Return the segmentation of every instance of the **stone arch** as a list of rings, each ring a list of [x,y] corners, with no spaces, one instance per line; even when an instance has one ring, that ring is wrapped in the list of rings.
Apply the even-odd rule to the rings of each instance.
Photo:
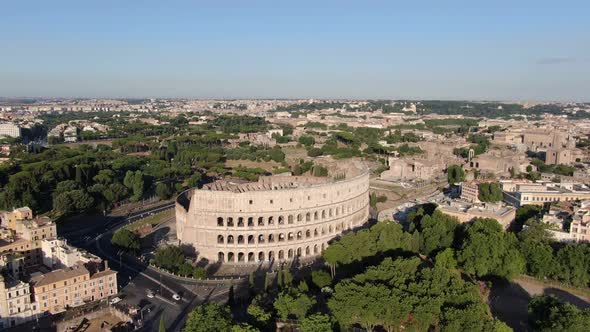
[[[230,262],[234,262],[235,260],[235,254],[232,252],[228,252],[228,254],[227,261]]]
[[[254,235],[248,235],[248,244],[254,244],[254,242],[255,244]]]
[[[262,262],[265,261],[265,255],[263,251],[260,251],[258,254],[258,261]]]
[[[278,242],[282,242],[285,241],[285,237],[284,233],[280,233],[278,237]]]
[[[239,252],[238,255],[238,262],[244,262],[245,255],[243,254],[245,253]]]
[[[283,250],[279,250],[278,255],[278,259],[280,260],[284,259],[284,252]]]
[[[265,242],[265,238],[264,234],[260,234],[258,237],[258,243],[263,243]]]
[[[288,218],[288,224],[293,224],[293,219],[294,221],[293,215],[289,215]]]
[[[248,262],[254,262],[255,260],[255,256],[254,252],[249,252],[248,255],[248,259],[247,257]]]
[[[322,253],[325,249],[325,245],[323,242],[321,245],[321,251]]]
[[[232,217],[228,217],[227,220],[227,226],[229,227],[233,227],[234,225],[233,219]]]
[[[219,244],[223,244],[224,243],[224,239],[223,235],[218,235],[217,239],[217,243]]]
[[[303,235],[302,236],[302,231],[298,231],[296,236],[297,238],[297,240],[301,240]]]
[[[243,235],[239,235],[237,238],[237,244],[244,244],[244,237]]]
[[[248,227],[253,227],[254,225],[254,221],[253,217],[248,217]]]
[[[268,222],[267,220],[268,225],[274,225],[274,219],[271,215],[269,218],[268,216]]]
[[[311,253],[310,247],[308,246],[306,246],[305,251],[305,256],[309,256]]]
[[[224,263],[225,261],[225,254],[222,252],[218,252],[218,262]]]
[[[324,210],[322,210],[322,219],[325,219],[326,217],[326,211]]]
[[[312,213],[308,212],[306,214],[306,222],[312,221],[311,220],[311,214]]]
[[[294,258],[293,257],[293,249],[289,249],[288,252],[287,258],[290,259]]]
[[[290,241],[292,241],[294,238],[294,236],[292,232],[289,232],[287,236],[287,240]]]
[[[244,218],[242,217],[238,217],[238,219],[237,226],[240,227],[244,227]]]
[[[264,219],[263,217],[259,217],[258,220],[258,226],[264,226]]]
[[[274,243],[275,242],[275,238],[274,234],[269,234],[268,238],[268,242],[270,243]]]
[[[278,223],[279,225],[283,225],[284,223],[284,218],[283,216],[279,216],[278,219]]]
[[[311,230],[307,229],[309,230],[306,230],[306,238],[310,238],[311,236]]]
[[[324,225],[321,230],[321,235],[325,235],[326,233],[326,229]]]
[[[228,235],[227,238],[227,244],[233,244],[234,242],[234,236],[232,235]]]
[[[303,218],[302,215],[303,214],[298,214],[297,217],[297,222],[301,222]]]
[[[319,215],[318,211],[315,211],[314,214],[314,221],[317,221],[319,219]]]
[[[301,257],[302,255],[302,251],[301,247],[300,247],[296,249],[296,255],[297,257]]]
[[[222,217],[218,217],[217,220],[217,226],[221,227],[224,226],[224,221]]]
[[[332,225],[329,225],[328,232],[330,235],[333,231]]]
[[[314,230],[314,237],[317,237],[319,235],[318,230],[316,227]]]
[[[333,210],[331,207],[329,210],[329,217],[331,218],[333,215]]]
[[[268,261],[273,261],[274,259],[274,251],[269,251],[268,256]]]
[[[313,250],[314,254],[318,254],[318,246],[319,245],[315,244]]]

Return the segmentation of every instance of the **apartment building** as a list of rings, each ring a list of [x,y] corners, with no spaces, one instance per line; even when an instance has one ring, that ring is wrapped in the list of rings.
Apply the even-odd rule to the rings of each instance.
[[[444,213],[458,218],[461,223],[467,223],[479,218],[489,218],[497,220],[505,229],[515,220],[516,212],[515,208],[507,206],[503,206],[500,204],[474,204],[465,202],[453,201],[448,201],[438,205],[437,209]]]
[[[107,261],[103,270],[94,272],[82,263],[77,264],[73,266],[55,270],[44,274],[40,273],[33,274],[30,282],[32,287],[35,301],[38,304],[40,312],[47,312],[53,314],[63,311],[70,307],[80,306],[85,303],[105,299],[116,294],[118,290],[116,276],[116,272],[109,269]]]
[[[23,254],[25,266],[31,266],[38,265],[43,263],[43,258],[41,248],[41,242],[45,239],[53,239],[57,236],[56,224],[47,217],[28,219],[19,219],[23,216],[30,218],[32,214],[28,214],[20,210],[23,215],[15,217],[14,213],[8,217],[6,222],[10,228],[5,229],[0,239],[0,255],[6,253],[18,253]]]
[[[14,278],[10,276],[4,277],[0,274],[0,329],[14,326],[35,319],[38,313],[38,308],[36,304],[31,301],[32,297],[30,292],[30,288],[29,284]]]
[[[0,123],[0,137],[11,137],[16,138],[21,136],[21,131],[20,127],[12,123]]]
[[[479,197],[479,183],[476,181],[471,181],[467,182],[463,182],[461,185],[461,194],[460,198],[465,201],[472,203],[478,203],[480,202]]]
[[[81,249],[72,246],[62,239],[44,239],[41,243],[41,247],[43,263],[46,266],[50,268],[59,268],[72,267],[81,262],[81,263],[85,264],[93,262],[101,262],[100,258]]]

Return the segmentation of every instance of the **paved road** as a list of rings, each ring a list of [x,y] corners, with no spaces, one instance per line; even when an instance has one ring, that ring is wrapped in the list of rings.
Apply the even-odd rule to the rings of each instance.
[[[142,263],[134,257],[123,254],[111,245],[110,240],[115,230],[127,224],[148,216],[174,207],[174,203],[168,203],[141,211],[135,212],[127,216],[92,216],[73,224],[61,225],[59,232],[60,236],[66,238],[69,243],[82,248],[100,257],[109,261],[111,267],[118,272],[119,293],[123,299],[123,303],[140,307],[143,315],[145,324],[142,331],[157,331],[162,314],[167,324],[167,331],[179,331],[183,325],[188,313],[198,305],[206,301],[212,301],[219,302],[227,300],[229,285],[223,283],[217,284],[206,284],[197,281],[181,280],[158,272]],[[173,292],[182,295],[182,300],[177,302],[172,299]],[[148,289],[157,295],[153,298],[147,298]]]

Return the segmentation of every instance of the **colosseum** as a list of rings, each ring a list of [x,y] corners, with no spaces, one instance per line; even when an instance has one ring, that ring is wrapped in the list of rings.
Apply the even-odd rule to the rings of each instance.
[[[176,216],[177,236],[181,243],[193,246],[200,257],[212,262],[255,264],[288,261],[298,258],[312,258],[320,254],[328,245],[329,241],[343,232],[361,225],[367,221],[369,212],[369,171],[363,166],[356,165],[353,170],[349,167],[346,172],[332,178],[304,176],[272,176],[262,177],[256,182],[241,183],[222,180],[185,192],[178,197],[176,204]]]

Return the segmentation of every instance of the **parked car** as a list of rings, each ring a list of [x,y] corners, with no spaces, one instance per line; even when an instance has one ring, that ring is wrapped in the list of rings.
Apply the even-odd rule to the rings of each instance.
[[[179,294],[175,293],[172,295],[172,297],[174,300],[179,301],[181,298]]]
[[[110,304],[115,304],[121,301],[122,299],[118,297],[115,297],[110,300]]]
[[[150,298],[154,298],[154,294],[151,290],[147,292],[147,297]]]

